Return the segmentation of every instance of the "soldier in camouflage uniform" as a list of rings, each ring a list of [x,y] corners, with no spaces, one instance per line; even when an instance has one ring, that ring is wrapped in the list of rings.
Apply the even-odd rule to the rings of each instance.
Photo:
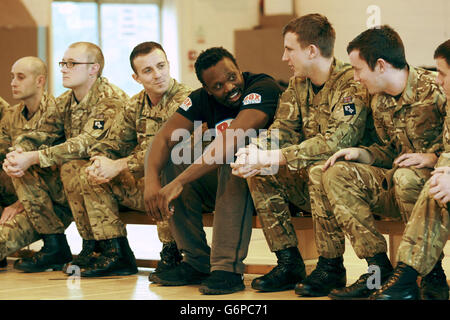
[[[11,180],[1,168],[0,170],[0,213],[2,210],[2,208],[9,206],[17,201],[14,188],[12,184]],[[6,155],[7,149],[10,145],[9,137],[7,137],[5,141],[3,141],[4,137],[0,137],[0,153],[0,161],[2,161]],[[9,110],[9,104],[4,100],[0,96],[0,121],[2,121],[3,117]],[[20,125],[17,125],[17,130],[21,130]],[[0,122],[0,126],[4,125]],[[4,134],[0,132],[0,134]],[[1,224],[1,218],[0,221]]]
[[[13,64],[11,72],[12,76],[11,85],[13,98],[21,101],[20,103],[12,107],[5,109],[1,122],[0,131],[0,158],[4,159],[15,139],[22,134],[34,131],[43,112],[50,106],[55,104],[55,99],[50,95],[44,91],[47,78],[47,68],[44,62],[40,59],[36,57],[25,57],[20,59]],[[8,207],[4,208],[0,222],[0,260],[4,259],[5,263],[7,256],[39,239],[38,235],[27,216],[22,205],[17,199],[10,177],[1,169],[1,204]]]
[[[398,249],[397,259],[398,263],[391,277],[380,290],[371,295],[370,299],[387,300],[415,299],[420,298],[426,300],[449,300],[449,289],[441,263],[442,252],[449,235],[450,226],[448,204],[450,197],[449,187],[450,181],[450,118],[447,113],[445,120],[443,137],[444,151],[440,156],[435,169],[432,173],[432,178],[428,180],[421,192],[411,214]],[[438,72],[437,81],[442,87],[447,97],[447,112],[450,95],[450,39],[443,43],[435,50],[434,57],[436,61]],[[417,278],[420,274],[421,278],[420,289],[417,283]]]
[[[115,125],[108,133],[106,138],[92,147],[93,162],[81,167],[81,169],[65,187],[71,208],[80,233],[85,242],[127,237],[126,227],[119,218],[119,205],[146,213],[143,200],[144,184],[144,160],[145,152],[163,123],[175,112],[192,90],[171,78],[169,64],[163,48],[156,42],[145,42],[135,47],[130,56],[130,63],[134,71],[133,78],[144,86],[144,90],[134,96],[115,119]],[[182,259],[171,233],[167,221],[157,222],[158,234],[163,246],[161,257],[156,273],[175,267]],[[81,276],[105,276],[116,272],[113,261],[116,257],[107,257],[103,255],[97,258],[93,264],[89,257],[79,256],[72,264],[82,267]],[[107,154],[113,154],[117,159],[108,159]]]
[[[371,105],[375,128],[381,141],[368,147],[344,149],[336,153],[324,164],[321,189],[312,200],[313,213],[320,222],[322,238],[317,244],[318,250],[329,257],[341,257],[344,251],[344,244],[333,236],[339,232],[348,236],[358,257],[366,260],[369,266],[378,266],[382,283],[392,274],[393,268],[386,254],[387,246],[384,236],[377,231],[373,214],[408,221],[413,207],[437,160],[436,152],[442,151],[442,129],[445,112],[445,97],[435,81],[435,73],[410,66],[406,62],[402,40],[396,32],[387,25],[367,30],[350,42],[347,48],[350,60],[355,69],[355,79],[364,84],[373,95]],[[367,283],[372,273],[365,273],[353,284],[346,288],[333,290],[329,296],[334,299],[366,298],[375,290]],[[327,286],[325,280],[315,286]],[[335,162],[341,158],[348,161]]]
[[[278,265],[269,273],[252,281],[252,288],[263,291],[278,291],[292,289],[305,279],[305,267],[298,246],[298,241],[291,220],[290,203],[305,211],[310,212],[310,197],[315,179],[310,176],[318,162],[325,160],[339,149],[363,143],[368,138],[365,134],[366,121],[368,114],[368,95],[366,90],[353,79],[353,71],[350,65],[333,58],[333,51],[335,36],[334,30],[326,17],[316,14],[301,17],[289,23],[284,29],[285,52],[283,58],[296,71],[287,89],[281,97],[275,119],[268,133],[270,148],[279,150],[263,151],[262,140],[255,141],[261,149],[251,147],[237,152],[240,157],[246,155],[247,159],[258,158],[252,153],[259,153],[261,162],[234,164],[234,173],[245,178],[250,171],[269,164],[263,160],[273,157],[268,153],[277,154],[272,159],[282,165],[276,175],[258,175],[247,178],[255,207],[261,222],[265,236],[271,250],[278,257]],[[308,59],[303,58],[306,53],[315,57],[310,66]],[[279,139],[279,148],[273,145],[275,137]],[[336,268],[343,270],[342,262]]]
[[[63,189],[62,180],[71,178],[74,173],[70,171],[67,162],[76,159],[89,159],[89,148],[105,135],[113,119],[128,97],[121,89],[109,83],[101,74],[104,63],[103,54],[98,46],[87,42],[77,42],[68,47],[60,64],[63,77],[63,85],[70,89],[57,98],[56,105],[48,106],[37,126],[37,130],[19,136],[14,143],[15,150],[9,153],[3,165],[4,170],[12,177],[16,192],[34,228],[44,242],[43,248],[31,258],[16,260],[15,268],[28,272],[38,272],[50,269],[61,269],[64,264],[73,260],[64,232],[73,219]],[[124,244],[124,250],[132,251]],[[134,264],[133,271],[137,270]]]

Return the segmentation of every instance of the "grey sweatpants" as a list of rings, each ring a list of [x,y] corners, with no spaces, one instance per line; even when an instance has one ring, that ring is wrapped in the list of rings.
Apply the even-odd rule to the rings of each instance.
[[[207,273],[211,271],[220,270],[244,274],[245,266],[243,262],[247,255],[252,229],[252,217],[254,210],[253,202],[245,180],[232,175],[230,165],[224,164],[219,169],[209,173],[197,180],[184,186],[182,194],[172,202],[175,212],[169,221],[171,230],[178,247],[183,253],[185,261],[199,271]],[[202,222],[202,212],[214,212],[213,234],[211,248],[208,246]],[[176,165],[169,163],[163,171],[161,182],[165,185],[186,169],[188,165]]]

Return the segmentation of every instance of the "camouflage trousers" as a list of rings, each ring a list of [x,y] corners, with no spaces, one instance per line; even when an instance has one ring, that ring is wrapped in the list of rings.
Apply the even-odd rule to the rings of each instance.
[[[76,160],[68,163],[64,168],[62,175],[68,179],[63,179],[65,191],[79,232],[82,238],[88,240],[102,240],[120,237],[127,237],[126,225],[120,220],[119,213],[120,208],[124,207],[138,211],[145,215],[144,196],[144,178],[136,180],[132,174],[127,171],[120,174],[108,183],[97,185],[91,184],[88,179],[88,174],[84,171],[91,163],[85,160]],[[174,241],[167,221],[157,222],[158,237],[162,243],[168,243]]]
[[[265,237],[269,247],[272,252],[298,246],[298,240],[293,226],[291,220],[290,203],[305,211],[310,212],[310,201],[308,187],[309,180],[308,175],[308,170],[293,171],[289,170],[287,166],[282,166],[276,175],[256,176],[247,179],[248,184],[256,211],[260,220]]]
[[[442,205],[429,195],[430,181],[428,181],[423,188],[413,209],[409,220],[407,224],[400,244],[398,249],[397,260],[402,262],[414,268],[420,275],[425,276],[430,272],[442,254],[443,249],[447,241],[450,231],[450,227],[449,210],[447,205]]]
[[[40,235],[36,232],[30,220],[25,211],[20,212],[14,218],[3,224],[0,224],[0,260],[3,259],[19,250],[24,247],[40,239]]]
[[[0,206],[5,207],[10,205],[17,201],[17,198],[15,190],[10,177],[0,168]]]
[[[52,234],[63,233],[73,220],[65,195],[60,175],[60,171],[59,167],[41,168],[37,166],[32,166],[26,171],[24,176],[12,179],[18,198],[21,202],[30,221],[36,231],[40,234]]]
[[[319,254],[327,258],[334,258],[343,255],[345,248],[345,240],[344,235],[348,236],[357,256],[361,258],[371,257],[378,253],[387,252],[387,245],[384,237],[376,228],[374,214],[395,219],[407,221],[425,183],[430,176],[431,169],[400,168],[396,170],[393,176],[391,189],[382,186],[388,170],[368,165],[351,162],[339,162],[321,174],[321,184],[316,185],[316,189],[311,190],[311,204],[315,230],[316,244]],[[321,170],[315,173],[320,175]]]

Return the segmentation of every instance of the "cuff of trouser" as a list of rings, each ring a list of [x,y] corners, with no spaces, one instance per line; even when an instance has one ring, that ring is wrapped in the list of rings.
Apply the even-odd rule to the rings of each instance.
[[[232,265],[217,265],[211,266],[211,272],[214,271],[223,271],[241,274],[244,274],[245,272],[245,264],[242,263],[242,265],[230,266]]]
[[[200,260],[205,260],[200,258],[194,259],[196,258],[190,258],[185,256],[184,258],[184,262],[188,263],[189,265],[198,271],[204,273],[209,273],[211,268],[210,263],[206,261],[202,261]]]

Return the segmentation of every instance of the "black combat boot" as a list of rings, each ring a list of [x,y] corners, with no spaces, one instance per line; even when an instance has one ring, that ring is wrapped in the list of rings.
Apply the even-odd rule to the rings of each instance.
[[[138,272],[134,255],[130,247],[126,237],[121,237],[105,240],[100,240],[99,243],[101,250],[101,255],[84,268],[81,269],[81,277],[97,277],[119,275],[130,275]]]
[[[372,283],[368,283],[369,278],[373,275],[378,275],[371,273],[364,273],[356,282],[349,286],[344,288],[332,290],[329,296],[332,299],[338,300],[355,299],[365,299],[369,297],[371,293],[375,292],[375,291],[381,287],[375,288]],[[372,266],[378,266],[380,271],[380,284],[383,284],[389,277],[393,273],[393,268],[386,254],[387,253],[379,253],[372,257],[366,258],[369,268]]]
[[[420,286],[420,295],[422,300],[449,300],[449,288],[444,271],[442,267],[441,260],[439,260],[434,267],[431,272],[421,279]]]
[[[371,294],[369,297],[370,300],[419,300],[419,289],[417,283],[418,272],[409,266],[401,262],[399,262],[393,273],[387,280],[380,289]]]
[[[88,267],[92,263],[94,262],[99,255],[101,250],[100,248],[99,241],[93,240],[88,240],[82,239],[82,249],[75,259],[71,262],[65,264],[63,268],[63,272],[69,275],[75,272],[74,268],[78,267],[79,269]]]
[[[296,284],[304,280],[306,276],[305,265],[297,247],[293,247],[274,252],[278,258],[277,265],[270,272],[263,276],[254,279],[251,284],[253,289],[268,292],[282,291],[294,289]]]
[[[319,256],[318,262],[316,268],[311,273],[303,282],[296,285],[295,288],[295,293],[301,296],[310,296],[312,297],[327,296],[331,290],[344,287],[346,284],[346,270],[343,264],[343,258],[340,257],[329,259]]]
[[[47,235],[42,235],[44,245],[41,250],[29,258],[25,258],[17,260],[14,265],[14,268],[20,270],[27,272],[41,272],[49,269],[61,271],[64,265],[72,260],[72,255],[65,234],[49,234]]]
[[[2,259],[4,260],[0,260],[0,268],[6,268],[7,266],[7,258]]]
[[[158,275],[156,274],[167,271],[176,267],[182,260],[182,255],[178,249],[175,241],[168,243],[164,243],[162,249],[160,253],[161,258],[156,267],[154,271],[150,273],[148,278],[150,282],[154,282],[154,275]]]

